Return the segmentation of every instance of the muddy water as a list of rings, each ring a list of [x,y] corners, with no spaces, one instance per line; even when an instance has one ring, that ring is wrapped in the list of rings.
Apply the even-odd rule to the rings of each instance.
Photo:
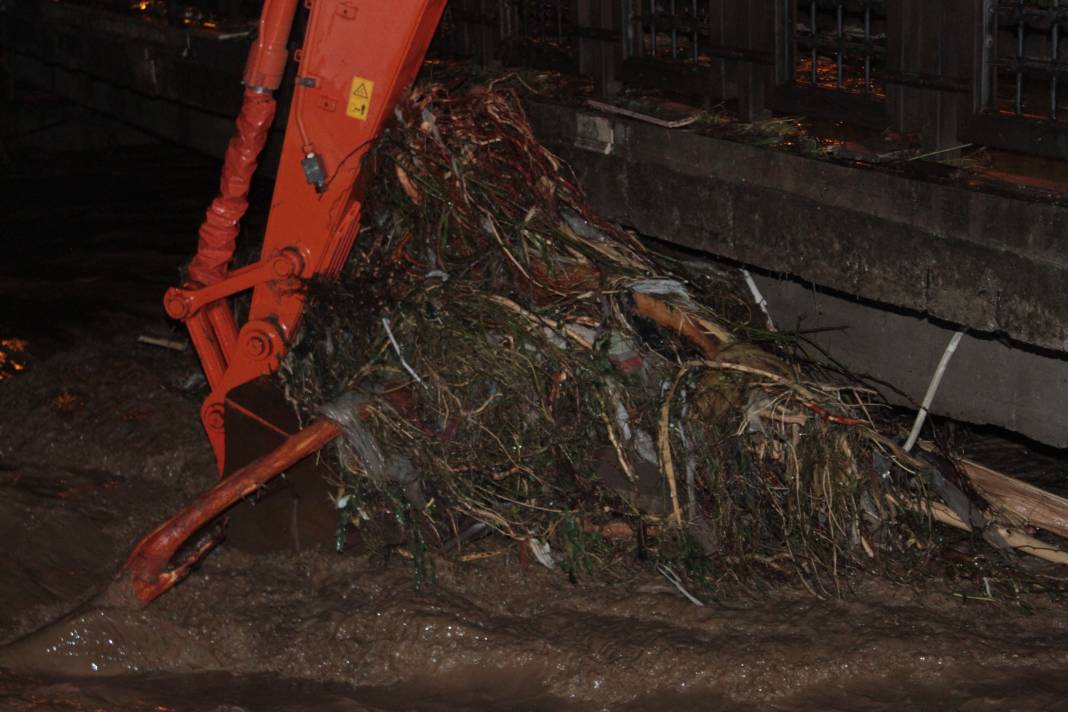
[[[0,704],[6,710],[148,710],[159,712],[238,712],[242,710],[277,710],[281,712],[320,710],[324,712],[475,709],[486,710],[569,710],[578,708],[565,700],[555,698],[540,691],[535,682],[481,677],[470,686],[440,685],[417,681],[394,687],[360,688],[302,680],[285,679],[270,675],[233,675],[222,671],[184,674],[151,674],[91,679],[69,679],[29,678],[0,675]]]
[[[204,388],[194,356],[137,344],[140,334],[179,336],[159,314],[156,299],[189,249],[203,201],[149,168],[174,158],[141,151],[103,178],[60,205],[34,213],[30,204],[3,227],[20,245],[0,266],[0,339],[19,339],[20,368],[0,382],[0,709],[25,710],[558,710],[732,710],[1063,709],[1068,698],[1068,618],[1064,607],[1040,599],[1029,617],[1001,602],[963,604],[948,593],[921,593],[861,578],[846,601],[818,601],[798,590],[696,608],[655,575],[627,570],[614,582],[581,581],[577,587],[553,571],[521,567],[513,549],[500,543],[485,543],[491,558],[468,564],[437,560],[435,586],[419,589],[405,561],[310,552],[253,557],[222,546],[179,588],[146,609],[126,606],[107,589],[131,542],[212,482],[212,460],[196,419]],[[203,174],[210,193],[212,166],[184,158],[179,183]],[[85,228],[74,243],[62,236],[73,224]]]

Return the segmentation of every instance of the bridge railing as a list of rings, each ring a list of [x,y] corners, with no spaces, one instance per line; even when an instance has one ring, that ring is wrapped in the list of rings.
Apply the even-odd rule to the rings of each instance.
[[[451,0],[437,45],[438,51],[508,64],[550,68],[591,77],[599,94],[612,94],[624,87],[655,88],[708,105],[725,103],[745,120],[757,120],[772,111],[829,119],[918,136],[925,146],[935,151],[969,142],[1068,160],[1068,51],[1064,44],[1068,28],[1068,0],[620,0]]]

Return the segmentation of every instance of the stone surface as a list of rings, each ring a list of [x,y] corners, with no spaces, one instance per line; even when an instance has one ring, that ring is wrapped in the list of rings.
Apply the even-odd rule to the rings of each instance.
[[[955,329],[948,325],[903,312],[877,308],[850,297],[830,294],[792,280],[757,275],[753,276],[769,304],[769,310],[780,328],[808,332],[806,337],[848,369],[894,386],[880,389],[894,403],[914,407],[921,402],[940,359]],[[1062,353],[1020,347],[985,335],[968,333],[962,339],[949,364],[931,409],[938,414],[975,423],[997,425],[1058,448],[1068,447],[1068,424],[1062,404],[1068,399],[1068,358]]]

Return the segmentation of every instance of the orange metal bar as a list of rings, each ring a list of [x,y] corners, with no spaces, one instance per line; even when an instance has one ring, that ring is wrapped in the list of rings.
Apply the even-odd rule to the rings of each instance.
[[[368,178],[363,159],[399,99],[415,79],[445,5],[445,0],[315,0],[299,59],[299,78],[289,116],[262,254],[267,256],[299,244],[306,259],[299,278],[336,275],[345,261],[358,231],[363,188]],[[269,283],[255,286],[248,321],[241,329],[233,356],[228,361],[225,374],[214,387],[207,403],[222,404],[229,391],[249,381],[276,371],[300,323],[305,300],[298,290],[271,289]],[[222,472],[225,462],[225,433],[220,429],[207,429]],[[309,167],[322,170],[320,180],[308,172]],[[256,67],[259,60],[250,60],[249,67]],[[265,7],[263,23],[270,14]]]
[[[146,604],[174,586],[186,576],[191,568],[214,544],[206,541],[197,546],[191,554],[173,568],[169,568],[173,557],[190,537],[242,498],[250,495],[279,474],[320,449],[340,434],[340,427],[329,419],[319,419],[289,438],[279,447],[222,480],[152,532],[140,540],[126,562],[123,572],[128,572],[130,590],[137,599]]]
[[[208,306],[206,312],[207,319],[213,330],[223,358],[226,364],[232,363],[236,356],[238,331],[232,308],[228,299],[223,298],[213,303]]]
[[[299,61],[300,71],[289,119],[260,263],[229,275],[239,224],[247,209],[250,182],[274,116],[275,102],[270,93],[280,85],[297,0],[265,0],[258,37],[246,63],[244,103],[225,160],[218,197],[213,201],[199,233],[198,250],[188,269],[192,285],[168,292],[165,303],[170,314],[185,320],[213,391],[200,411],[221,472],[225,465],[224,405],[228,393],[240,385],[276,371],[300,322],[305,300],[300,290],[278,287],[286,281],[336,275],[345,261],[358,231],[362,199],[369,177],[362,160],[400,99],[415,78],[447,0],[314,0]],[[208,537],[173,567],[172,559],[186,540],[233,504],[339,435],[339,426],[327,419],[319,419],[272,451],[223,480],[139,542],[123,569],[130,574],[128,591],[145,603],[173,587],[215,543]],[[254,290],[249,320],[238,332],[226,297],[250,286]]]
[[[186,325],[192,342],[196,350],[210,387],[214,389],[221,383],[225,372],[227,363],[216,338],[214,329],[207,319],[205,314],[201,312],[193,315],[186,320]]]
[[[243,79],[247,87],[270,91],[276,90],[281,84],[288,53],[286,47],[290,34],[298,0],[265,0],[261,15],[257,38],[250,52]]]
[[[194,288],[170,288],[164,298],[164,305],[168,314],[174,319],[184,319],[204,308],[229,296],[269,281],[289,280],[302,273],[304,261],[299,250],[290,248],[276,255],[271,259],[251,264],[234,271],[225,279],[211,285]]]

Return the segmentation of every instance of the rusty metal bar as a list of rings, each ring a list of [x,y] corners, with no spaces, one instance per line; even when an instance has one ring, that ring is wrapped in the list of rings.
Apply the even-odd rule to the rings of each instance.
[[[807,28],[799,22],[787,28],[787,34],[792,40],[795,62],[800,56],[797,50],[803,50],[809,63],[805,68],[808,83],[815,87],[839,90],[874,93],[875,67],[883,68],[888,53],[884,34],[876,36],[873,27],[876,17],[886,20],[886,0],[808,0],[806,5],[797,0],[785,0],[781,14],[787,18],[792,12],[793,3],[801,4],[807,17]],[[821,78],[820,67],[821,58],[834,60],[834,71]],[[803,65],[794,65],[793,77],[797,78]],[[780,56],[789,57],[790,49],[783,48]]]
[[[1068,74],[1068,62],[1061,61],[1061,25],[1068,22],[1068,4],[1060,0],[983,0],[979,42],[977,94],[973,115],[963,123],[960,135],[961,140],[1024,153],[1068,159],[1068,119],[1058,106],[1060,78]],[[1043,39],[1046,46],[1041,54],[1034,49],[1028,54],[1028,37]]]
[[[989,42],[991,49],[984,54],[984,73],[988,75],[987,86],[990,92],[990,103],[983,108],[987,110],[997,110],[999,98],[999,83],[997,77],[997,68],[996,64],[1000,48],[1000,17],[992,3],[987,9],[989,13],[988,26],[990,30],[989,35],[983,38],[984,46]],[[986,0],[991,3],[995,0]]]
[[[864,40],[866,45],[871,45],[871,10],[870,6],[865,6],[864,11]],[[864,58],[864,85],[866,91],[871,91],[871,60],[872,58],[870,53],[865,53]]]
[[[1021,14],[1020,20],[1017,25],[1017,38],[1016,57],[1017,65],[1015,73],[1016,81],[1015,108],[1015,112],[1018,116],[1023,114],[1023,103],[1022,99],[1023,89],[1023,71],[1021,65],[1025,57],[1025,34],[1026,22]],[[1019,0],[1021,8],[1023,7],[1025,0]]]
[[[836,87],[842,89],[844,85],[843,78],[844,80],[844,45],[845,39],[843,19],[844,8],[842,2],[839,2],[836,7],[836,34],[838,42],[838,46],[836,54],[837,66]]]
[[[561,46],[565,43],[567,36],[567,28],[569,20],[574,19],[564,12],[564,5],[562,0],[557,0],[556,7],[556,20],[557,38],[558,42]]]
[[[1059,33],[1060,25],[1059,21],[1054,20],[1051,25],[1051,34],[1050,41],[1051,49],[1050,53],[1051,59],[1051,64],[1056,65],[1059,59]],[[1050,118],[1055,121],[1058,113],[1057,106],[1058,75],[1055,71],[1050,78]],[[1054,10],[1059,10],[1059,0],[1054,0],[1053,4]]]
[[[985,20],[982,41],[985,48],[981,73],[981,111],[1002,112],[1017,118],[1031,120],[1038,118],[1058,122],[1064,121],[1058,106],[1060,78],[1068,73],[1068,62],[1060,62],[1061,25],[1068,22],[1068,6],[1060,0],[984,0]],[[1037,56],[1035,51],[1028,52],[1028,38],[1045,31],[1045,56]],[[1003,85],[1012,82],[1011,107],[999,101]],[[1046,99],[1042,100],[1038,90],[1039,82],[1046,82]],[[1015,39],[1010,50],[1003,41],[1003,34]],[[1044,101],[1048,103],[1044,112],[1038,108]]]
[[[698,61],[700,55],[699,50],[700,43],[699,34],[698,0],[692,0],[691,13],[691,55],[694,62]]]
[[[814,86],[818,85],[818,49],[814,41],[811,48],[811,84]],[[811,37],[815,40],[819,34],[817,26],[818,19],[817,12],[817,0],[811,0],[810,9],[810,31]]]
[[[602,59],[615,52],[623,81],[698,97],[739,98],[739,112],[755,117],[770,104],[780,111],[851,120],[859,113],[873,126],[888,111],[915,128],[938,101],[939,133],[953,134],[953,106],[960,101],[959,127],[978,114],[991,129],[981,133],[993,146],[1004,133],[1006,145],[1033,147],[1053,145],[1039,134],[1068,125],[1068,113],[1057,105],[1066,98],[1059,85],[1068,72],[1068,57],[1062,56],[1063,27],[1068,27],[1068,0],[939,0],[946,8],[935,13],[931,0],[600,0],[483,0],[456,6],[453,22],[483,28],[487,53],[500,38],[544,44],[532,57],[557,48],[601,86]],[[617,15],[597,21],[578,18],[575,7],[602,8],[614,2]],[[765,22],[760,32],[769,39],[754,44],[747,27]],[[742,112],[743,95],[755,98]],[[999,128],[1016,123],[1020,131]]]
[[[671,26],[671,55],[672,59],[677,59],[678,55],[677,13],[676,0],[670,0]]]
[[[650,14],[651,20],[650,24],[651,40],[651,54],[655,59],[657,56],[658,15],[656,1],[657,0],[650,0]]]

